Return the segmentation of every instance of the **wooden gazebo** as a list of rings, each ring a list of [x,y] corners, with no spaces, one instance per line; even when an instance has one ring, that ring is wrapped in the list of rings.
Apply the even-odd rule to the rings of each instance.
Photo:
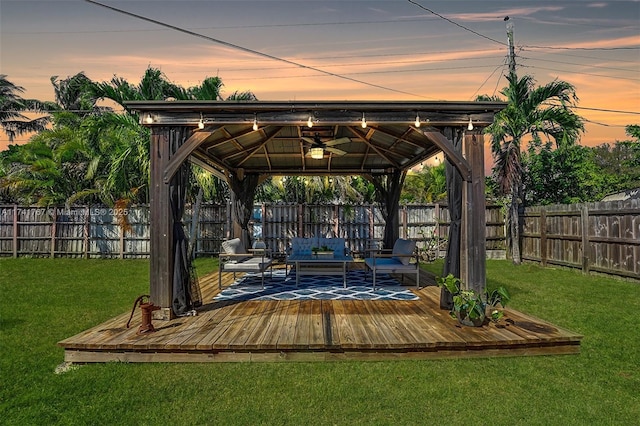
[[[411,102],[299,101],[277,102],[148,101],[128,102],[128,107],[138,112],[142,124],[151,128],[151,242],[150,291],[152,303],[162,307],[159,317],[171,318],[180,246],[179,223],[184,203],[184,164],[189,160],[228,182],[232,191],[234,230],[235,235],[246,239],[246,225],[256,186],[264,178],[275,175],[362,175],[373,182],[387,213],[386,245],[397,235],[397,208],[400,191],[406,171],[439,152],[444,153],[451,169],[462,183],[459,190],[462,200],[460,223],[459,275],[468,287],[481,290],[485,287],[485,248],[484,139],[482,131],[507,104],[496,102]],[[316,151],[312,159],[309,148],[324,148]]]

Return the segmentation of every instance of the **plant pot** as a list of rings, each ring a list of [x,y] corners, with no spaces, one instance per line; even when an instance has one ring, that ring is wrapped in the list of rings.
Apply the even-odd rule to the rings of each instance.
[[[334,257],[334,252],[332,251],[324,251],[320,252],[321,251],[314,253],[315,257],[318,259],[333,259]]]
[[[469,318],[468,314],[465,310],[456,312],[456,317],[460,323],[466,326],[476,327],[480,327],[483,325],[485,318],[484,314],[476,318]]]
[[[442,287],[441,289],[440,298],[440,309],[447,310],[451,310],[453,307],[453,295],[446,288]]]

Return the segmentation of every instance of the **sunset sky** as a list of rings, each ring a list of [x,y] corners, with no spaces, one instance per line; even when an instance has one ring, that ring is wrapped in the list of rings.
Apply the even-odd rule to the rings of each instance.
[[[55,100],[50,77],[66,78],[82,71],[93,80],[104,81],[116,75],[137,84],[148,65],[162,70],[169,80],[186,87],[199,84],[206,76],[220,76],[225,84],[223,95],[250,89],[261,100],[433,100],[470,101],[480,94],[497,95],[506,84],[507,58],[506,15],[514,25],[517,74],[531,74],[540,85],[559,78],[575,85],[580,102],[576,112],[585,118],[587,131],[580,143],[590,145],[626,139],[624,126],[640,123],[640,3],[636,1],[352,1],[100,1],[106,5],[170,25],[173,29],[85,1],[58,1],[0,0],[0,73],[27,90],[22,97]],[[0,150],[9,143],[4,133],[0,137]]]

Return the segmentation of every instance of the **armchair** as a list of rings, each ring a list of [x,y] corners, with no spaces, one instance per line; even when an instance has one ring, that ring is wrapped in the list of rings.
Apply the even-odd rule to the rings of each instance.
[[[218,288],[222,289],[221,281],[223,272],[232,272],[235,281],[236,276],[236,272],[255,272],[261,274],[261,285],[264,290],[265,271],[269,269],[272,278],[272,266],[273,260],[271,259],[270,252],[267,248],[256,248],[247,250],[239,238],[234,239],[225,241],[221,244],[224,252],[219,254],[219,271]]]
[[[376,273],[396,273],[401,274],[404,281],[404,274],[415,274],[416,278],[416,287],[419,287],[419,256],[416,249],[416,242],[404,239],[397,239],[392,250],[380,250],[372,251],[371,255],[365,258],[366,271],[371,270],[373,274],[373,288],[375,291],[376,285]]]

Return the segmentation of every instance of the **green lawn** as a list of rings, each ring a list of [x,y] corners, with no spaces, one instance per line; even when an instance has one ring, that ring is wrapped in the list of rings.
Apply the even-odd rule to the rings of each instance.
[[[487,261],[488,286],[506,285],[512,296],[512,307],[585,335],[580,355],[450,360],[375,362],[224,364],[136,364],[114,363],[80,366],[61,375],[53,372],[63,360],[63,351],[55,343],[123,312],[129,312],[136,296],[148,292],[148,262],[143,260],[0,259],[0,425],[98,424],[103,425],[154,424],[191,425],[267,424],[314,425],[456,425],[460,424],[525,425],[551,425],[638,424],[640,405],[640,284],[601,277],[586,277],[575,271],[544,269],[530,265],[515,267],[506,261]],[[213,261],[198,261],[200,274],[213,267]],[[427,268],[440,274],[440,262]]]

